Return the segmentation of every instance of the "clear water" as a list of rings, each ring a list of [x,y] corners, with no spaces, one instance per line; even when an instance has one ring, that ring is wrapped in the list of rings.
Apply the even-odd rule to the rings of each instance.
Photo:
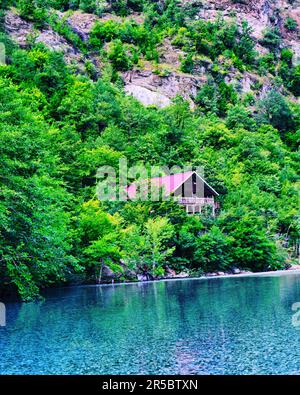
[[[7,326],[0,329],[0,373],[5,374],[290,374],[300,374],[300,329],[292,325],[292,304],[300,301],[300,274],[289,273],[279,275],[168,281],[122,285],[77,287],[50,291],[44,302],[26,304],[12,303],[7,305]]]

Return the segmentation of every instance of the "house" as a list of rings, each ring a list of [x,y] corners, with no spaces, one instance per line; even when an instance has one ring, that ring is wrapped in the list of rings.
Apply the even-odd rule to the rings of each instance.
[[[219,203],[214,200],[219,194],[195,171],[188,171],[186,172],[173,174],[132,183],[127,188],[127,195],[129,199],[134,200],[140,197],[143,190],[147,192],[150,200],[160,200],[154,198],[159,196],[154,192],[160,189],[163,200],[170,198],[174,198],[180,205],[184,206],[186,212],[192,214],[201,213],[205,206],[212,209],[212,215],[215,215],[215,210],[219,208]],[[149,196],[149,189],[151,193]]]

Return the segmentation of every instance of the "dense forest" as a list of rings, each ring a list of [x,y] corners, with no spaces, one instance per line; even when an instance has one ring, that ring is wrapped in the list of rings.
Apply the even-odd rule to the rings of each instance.
[[[300,129],[300,107],[297,98],[300,93],[300,66],[293,62],[293,51],[283,44],[280,30],[275,27],[266,30],[260,43],[266,50],[265,54],[257,53],[251,29],[246,22],[228,21],[219,16],[213,21],[194,18],[197,2],[182,2],[174,0],[117,0],[104,3],[115,18],[101,20],[104,2],[93,0],[2,0],[0,14],[0,42],[5,45],[6,63],[0,66],[0,178],[0,294],[16,293],[24,300],[36,299],[44,287],[84,281],[95,282],[104,265],[114,272],[118,281],[135,280],[137,273],[148,272],[155,278],[163,277],[167,268],[194,275],[217,271],[229,271],[234,267],[251,271],[276,270],[297,262],[300,232],[299,199],[300,164],[299,151]],[[118,166],[119,159],[125,156],[131,165],[203,166],[207,180],[219,193],[220,210],[216,218],[209,215],[188,215],[174,202],[100,202],[96,196],[96,170],[102,165]],[[206,82],[198,89],[194,106],[178,94],[167,107],[144,106],[134,98],[125,94],[121,73],[150,63],[159,75],[167,72],[160,62],[158,48],[167,37],[185,56],[181,58],[180,73],[196,75],[199,62],[210,62]],[[53,51],[32,36],[27,38],[27,46],[19,47],[5,30],[5,14],[11,9],[39,31],[49,25],[82,55],[80,63],[67,62],[60,51]],[[272,85],[261,96],[262,86],[253,86],[252,91],[245,94],[227,81],[226,77],[232,68],[238,73],[252,72],[260,76],[270,75]],[[76,10],[99,16],[87,40],[83,40],[59,15],[71,13]],[[285,22],[286,30],[297,31],[297,23],[289,17]],[[129,16],[139,13],[144,16],[139,24]]]

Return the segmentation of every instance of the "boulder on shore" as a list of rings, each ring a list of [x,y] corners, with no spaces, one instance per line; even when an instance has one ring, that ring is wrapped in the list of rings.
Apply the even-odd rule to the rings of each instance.
[[[163,277],[168,278],[172,278],[176,277],[176,273],[175,270],[172,269],[167,266],[165,269],[165,276]]]
[[[300,270],[300,264],[294,264],[290,266],[287,270]]]
[[[110,269],[109,266],[105,265],[102,266],[101,281],[111,281],[116,279],[117,278],[117,274]]]
[[[144,273],[140,274],[137,274],[137,279],[140,281],[151,281],[153,280],[153,276],[149,273]]]
[[[178,274],[177,273],[176,278],[185,278],[189,277],[189,274],[185,272],[182,272]]]

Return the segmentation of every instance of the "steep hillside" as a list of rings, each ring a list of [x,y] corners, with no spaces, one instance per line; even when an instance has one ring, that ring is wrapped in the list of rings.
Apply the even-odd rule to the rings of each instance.
[[[244,94],[252,93],[259,98],[274,86],[286,95],[298,95],[299,71],[293,70],[300,64],[300,44],[299,35],[300,5],[298,1],[260,1],[189,1],[169,2],[144,2],[144,12],[136,12],[136,3],[120,9],[105,2],[100,8],[94,10],[95,14],[73,9],[62,11],[63,6],[58,10],[50,9],[47,17],[43,15],[43,23],[38,23],[29,15],[27,21],[19,17],[17,10],[8,11],[5,21],[6,30],[17,43],[23,47],[32,42],[43,42],[51,49],[64,51],[66,61],[81,65],[90,59],[100,73],[115,49],[111,41],[120,40],[126,45],[129,59],[128,63],[115,66],[121,71],[127,93],[133,95],[145,105],[153,104],[166,107],[177,94],[182,95],[193,107],[199,89],[210,79],[223,78],[225,82]],[[147,45],[152,45],[148,41],[156,41],[153,47],[147,54],[126,30],[131,29],[133,35],[143,34],[143,29],[157,21],[162,20],[159,27],[154,27],[154,34],[144,37]],[[240,48],[232,49],[233,43],[229,43],[227,48],[210,51],[204,47],[211,45],[211,41],[223,40],[240,41]],[[206,44],[198,49],[199,29],[209,37]],[[168,18],[164,20],[164,8],[174,19],[175,10],[179,15],[173,27]],[[296,79],[293,83],[285,81],[286,73],[296,73]],[[215,24],[220,18],[224,20],[214,27],[221,30],[212,34],[206,30],[213,30],[209,23]],[[231,28],[231,37],[225,37],[221,32]],[[252,58],[241,62],[240,55],[245,58],[247,51]],[[161,11],[156,15],[150,5]],[[242,26],[246,21],[248,25],[242,33]],[[280,53],[283,49],[285,57],[280,59]],[[58,1],[48,5],[59,6]],[[101,33],[102,27],[107,33]],[[90,8],[81,6],[85,10]],[[77,42],[82,39],[83,44]]]
[[[287,268],[298,261],[300,232],[299,191],[300,172],[299,165],[300,117],[299,1],[236,1],[118,0],[114,1],[68,0],[4,0],[0,10],[0,41],[5,49],[5,64],[0,65],[0,167],[1,173],[0,212],[0,292],[17,293],[24,299],[35,298],[43,287],[64,283],[106,281],[181,275],[242,270],[256,271]],[[129,166],[203,166],[206,180],[219,192],[220,209],[215,218],[208,214],[189,216],[175,202],[100,202],[95,196],[98,166],[109,165],[118,170],[119,159],[125,157]]]

